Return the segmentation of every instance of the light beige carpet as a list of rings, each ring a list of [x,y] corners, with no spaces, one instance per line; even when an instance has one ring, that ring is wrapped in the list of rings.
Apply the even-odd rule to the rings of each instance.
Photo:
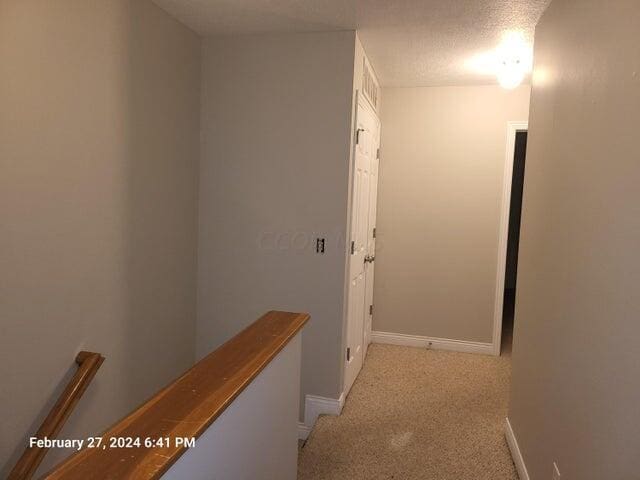
[[[504,438],[503,427],[507,411],[510,374],[510,358],[486,356],[382,345],[372,345],[363,368],[348,397],[342,415],[338,417],[321,416],[305,445],[299,451],[298,480],[360,479],[440,480],[514,480],[518,478]]]

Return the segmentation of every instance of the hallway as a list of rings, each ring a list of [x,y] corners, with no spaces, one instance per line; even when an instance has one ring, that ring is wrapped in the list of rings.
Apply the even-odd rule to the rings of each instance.
[[[350,392],[341,417],[321,416],[305,445],[299,452],[298,480],[362,479],[443,480],[514,480],[518,478],[503,435],[504,422],[507,412],[511,365],[509,356],[497,357],[384,345],[371,345],[364,368]]]

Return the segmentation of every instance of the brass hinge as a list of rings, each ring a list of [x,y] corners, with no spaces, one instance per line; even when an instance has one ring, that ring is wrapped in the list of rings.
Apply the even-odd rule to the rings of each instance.
[[[347,356],[347,362],[350,361],[350,349],[351,348],[347,347],[346,358]]]
[[[372,315],[373,315],[373,306],[371,303],[369,310],[369,314]]]
[[[355,253],[355,241],[352,241],[351,244],[350,250],[352,255]]]

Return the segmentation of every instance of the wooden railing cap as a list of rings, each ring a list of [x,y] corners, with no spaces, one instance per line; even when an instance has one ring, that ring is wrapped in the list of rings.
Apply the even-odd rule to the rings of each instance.
[[[303,313],[270,311],[223,345],[197,363],[180,377],[156,394],[133,412],[118,422],[101,435],[106,448],[84,449],[68,458],[43,478],[50,479],[119,479],[132,478],[143,480],[160,478],[188,447],[171,442],[166,446],[148,448],[143,445],[135,448],[109,448],[109,439],[129,437],[143,439],[180,438],[198,438],[303,327],[310,315]]]

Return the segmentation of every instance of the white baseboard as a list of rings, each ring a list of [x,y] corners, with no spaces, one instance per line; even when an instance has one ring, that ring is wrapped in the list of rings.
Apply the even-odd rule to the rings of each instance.
[[[517,470],[520,480],[530,480],[530,478],[523,458],[516,438],[508,418],[505,418],[505,437],[511,453],[512,458]]]
[[[467,341],[446,339],[430,337],[391,333],[387,332],[373,331],[371,335],[372,343],[397,345],[424,348],[438,350],[446,350],[467,353],[494,355],[494,348],[492,343],[473,342]]]
[[[311,431],[311,428],[306,426],[303,422],[298,422],[298,439],[305,440],[307,439]]]
[[[306,439],[310,433],[319,415],[340,415],[345,402],[344,393],[342,393],[338,399],[309,395],[305,395],[305,406],[304,423],[299,422],[298,427],[298,435],[300,439]]]

